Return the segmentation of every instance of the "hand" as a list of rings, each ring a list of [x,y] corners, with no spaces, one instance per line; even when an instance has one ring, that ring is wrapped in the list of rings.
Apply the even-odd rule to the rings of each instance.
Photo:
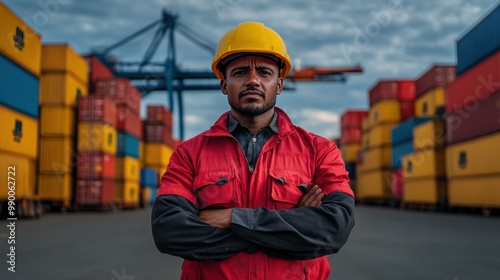
[[[232,209],[230,208],[228,209],[223,209],[205,210],[201,211],[199,215],[199,218],[203,221],[211,225],[212,226],[217,227],[223,229],[230,229],[231,225],[232,218]]]
[[[318,185],[314,185],[313,187],[308,188],[306,192],[301,198],[297,207],[309,207],[307,206],[313,207],[320,206],[321,202],[324,197],[322,190]]]

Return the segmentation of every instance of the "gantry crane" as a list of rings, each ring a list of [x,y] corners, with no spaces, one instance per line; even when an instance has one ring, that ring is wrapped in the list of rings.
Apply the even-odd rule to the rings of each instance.
[[[186,38],[211,54],[215,55],[216,43],[206,38],[201,34],[178,20],[179,16],[168,12],[164,8],[161,18],[117,42],[109,46],[93,49],[94,55],[112,70],[115,76],[130,79],[141,92],[143,97],[155,91],[167,91],[169,108],[174,114],[174,91],[177,95],[180,140],[184,139],[184,119],[182,91],[219,90],[220,86],[216,77],[212,71],[199,71],[185,70],[179,67],[176,62],[176,53],[174,31],[178,31]],[[346,73],[363,73],[362,67],[358,65],[353,67],[333,68],[326,68],[306,67],[299,69],[293,69],[287,78],[284,89],[292,90],[296,89],[295,82],[312,81],[346,82]],[[153,38],[141,62],[120,62],[111,55],[112,51],[140,37],[154,28],[156,28]],[[167,56],[164,62],[151,62],[162,40],[166,36],[167,38]]]

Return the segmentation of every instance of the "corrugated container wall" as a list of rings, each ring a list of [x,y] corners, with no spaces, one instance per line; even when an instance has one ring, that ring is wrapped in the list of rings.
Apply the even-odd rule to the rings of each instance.
[[[8,108],[0,105],[0,117],[2,124],[0,127],[0,150],[14,153],[26,156],[33,159],[36,159],[38,155],[38,120]]]
[[[64,105],[74,107],[76,107],[80,97],[87,95],[87,85],[69,73],[59,72],[44,72],[40,79],[40,101],[41,105]]]
[[[379,80],[369,91],[369,101],[370,107],[376,103],[382,100],[397,100],[401,102],[413,102],[415,98],[415,81],[411,80]]]
[[[89,93],[95,94],[95,85],[97,81],[97,80],[102,79],[113,78],[114,76],[111,70],[106,66],[94,55],[89,55],[84,57],[87,63],[89,82]]]
[[[416,79],[415,84],[416,97],[419,97],[428,91],[432,89],[441,87],[442,88],[446,87],[450,83],[455,79],[455,73],[456,69],[455,65],[433,65],[422,74]]]
[[[86,85],[88,82],[88,74],[86,60],[73,50],[70,45],[66,44],[45,44],[42,48],[42,71],[53,72],[67,73],[68,72],[81,81]]]
[[[7,152],[0,151],[0,167],[2,171],[0,174],[0,180],[5,185],[0,192],[0,201],[7,201],[8,193],[7,182],[12,182],[8,178],[10,172],[15,173],[15,185],[16,199],[19,200],[25,198],[32,198],[36,193],[36,171],[35,160],[28,157]]]

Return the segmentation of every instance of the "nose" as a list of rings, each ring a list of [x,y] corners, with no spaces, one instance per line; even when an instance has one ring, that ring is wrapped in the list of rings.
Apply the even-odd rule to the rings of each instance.
[[[246,81],[245,85],[251,87],[249,86],[254,87],[259,85],[260,81],[257,71],[257,69],[249,69],[247,77],[247,81]]]

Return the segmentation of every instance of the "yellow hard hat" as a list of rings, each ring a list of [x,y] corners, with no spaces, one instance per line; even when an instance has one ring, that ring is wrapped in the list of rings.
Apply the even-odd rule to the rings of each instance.
[[[218,79],[224,79],[224,75],[221,71],[220,67],[221,61],[224,62],[224,59],[237,54],[258,54],[266,56],[271,55],[279,59],[283,66],[280,75],[282,77],[286,77],[292,68],[290,57],[287,52],[285,43],[278,33],[259,22],[242,22],[236,27],[228,31],[221,39],[217,47],[215,56],[212,61],[212,69]]]

